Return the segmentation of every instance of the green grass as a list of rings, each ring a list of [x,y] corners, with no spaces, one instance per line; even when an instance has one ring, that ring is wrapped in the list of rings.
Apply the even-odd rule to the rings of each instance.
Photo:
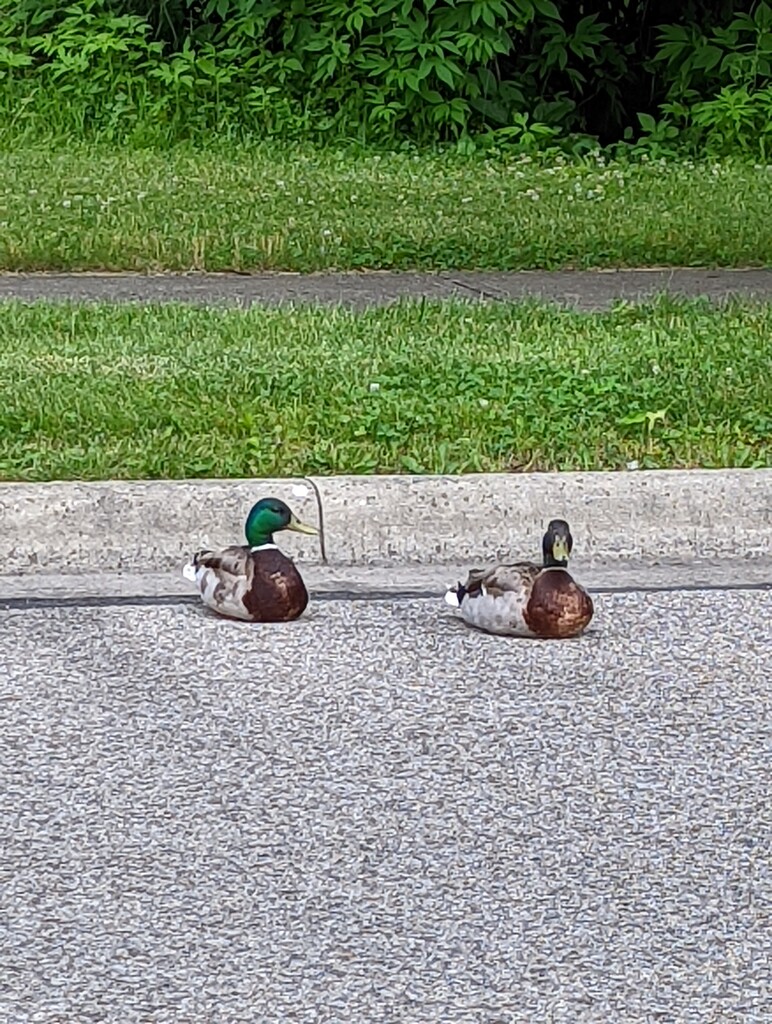
[[[340,310],[205,310],[183,306],[145,307],[5,304],[0,317],[0,477],[5,479],[140,478],[394,472],[426,473],[538,469],[617,469],[636,459],[641,467],[772,466],[771,306],[734,303],[716,310],[702,302],[661,301],[644,308],[622,306],[605,314],[578,314],[535,304],[409,303],[357,314]]]
[[[313,270],[369,268],[498,269],[664,265],[760,265],[772,263],[772,167],[747,164],[605,163],[601,157],[578,162],[533,162],[521,157],[491,160],[436,154],[358,154],[288,147],[236,146],[201,152],[114,150],[83,145],[57,150],[28,146],[0,152],[0,270]]]

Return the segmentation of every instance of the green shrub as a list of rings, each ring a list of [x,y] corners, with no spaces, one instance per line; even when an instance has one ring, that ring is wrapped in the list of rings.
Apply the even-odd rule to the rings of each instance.
[[[763,156],[768,148],[767,121],[772,11],[767,1],[683,3],[676,23],[660,24],[674,13],[663,0],[463,0],[78,0],[64,6],[54,0],[0,0],[0,114],[7,132],[48,130],[62,134],[96,134],[140,143],[229,132],[285,137],[346,138],[391,144],[461,140],[461,145],[502,144],[530,150],[588,136],[607,144],[642,133],[644,147],[659,153],[685,146]]]
[[[713,156],[741,155],[766,160],[772,149],[772,47],[772,6],[765,0],[760,0],[749,13],[738,13],[724,26],[715,27],[709,32],[701,31],[698,26],[662,25],[659,34],[659,45],[650,67],[663,75],[667,88],[666,100],[660,107],[661,121],[642,121],[645,134],[644,144],[655,143],[663,150],[688,147],[691,151]]]

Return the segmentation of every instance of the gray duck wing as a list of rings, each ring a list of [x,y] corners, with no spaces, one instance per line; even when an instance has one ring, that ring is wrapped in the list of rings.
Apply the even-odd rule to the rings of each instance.
[[[246,577],[251,575],[252,563],[250,547],[233,545],[222,549],[210,551],[206,550],[197,552],[194,558],[194,565],[211,569],[220,574],[225,574],[235,577]]]
[[[530,586],[543,569],[534,563],[524,561],[499,565],[489,569],[481,570],[471,570],[465,587],[466,593],[472,596],[481,593],[484,587],[486,592],[495,595],[510,592],[521,592],[524,586]]]

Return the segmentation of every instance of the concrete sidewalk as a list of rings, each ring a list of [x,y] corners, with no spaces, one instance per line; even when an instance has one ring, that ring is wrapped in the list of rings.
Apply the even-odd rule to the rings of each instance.
[[[151,303],[169,302],[246,307],[257,305],[308,304],[339,305],[353,309],[387,305],[402,299],[521,300],[534,297],[588,312],[606,309],[618,300],[645,301],[660,293],[688,297],[704,296],[719,302],[734,296],[772,301],[772,269],[715,269],[661,268],[636,270],[492,272],[387,272],[302,274],[276,273],[247,275],[231,274],[0,274],[0,301],[14,299],[26,300]]]

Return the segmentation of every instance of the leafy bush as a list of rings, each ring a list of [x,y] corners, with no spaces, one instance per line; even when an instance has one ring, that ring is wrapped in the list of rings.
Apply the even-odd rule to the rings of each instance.
[[[760,0],[750,13],[738,13],[727,26],[713,28],[708,34],[696,24],[684,25],[662,25],[659,30],[658,48],[650,64],[651,69],[663,66],[668,101],[690,102],[717,91],[719,87],[742,84],[755,88],[768,82],[772,71],[772,8],[766,0]]]
[[[725,156],[739,154],[760,158],[765,161],[772,157],[772,86],[752,91],[745,85],[724,87],[714,99],[695,104],[691,112],[691,121],[702,132],[701,145],[709,155]]]
[[[667,88],[666,100],[661,106],[662,121],[642,117],[641,122],[646,134],[645,143],[651,142],[665,150],[674,149],[677,142],[712,156],[743,155],[766,160],[772,151],[772,18],[772,6],[765,0],[760,0],[749,13],[738,12],[727,25],[715,27],[708,33],[696,26],[665,25],[660,28],[658,48],[650,64],[651,70],[662,72]]]
[[[767,0],[743,4],[719,0],[684,3],[677,23],[659,24],[674,14],[666,0],[465,0],[76,0],[66,7],[53,0],[0,0],[0,110],[15,133],[26,126],[144,141],[228,130],[285,137],[352,138],[389,143],[479,139],[534,150],[570,137],[591,136],[609,144],[642,129],[646,146],[665,152],[686,141],[714,152],[766,153],[771,10]]]

